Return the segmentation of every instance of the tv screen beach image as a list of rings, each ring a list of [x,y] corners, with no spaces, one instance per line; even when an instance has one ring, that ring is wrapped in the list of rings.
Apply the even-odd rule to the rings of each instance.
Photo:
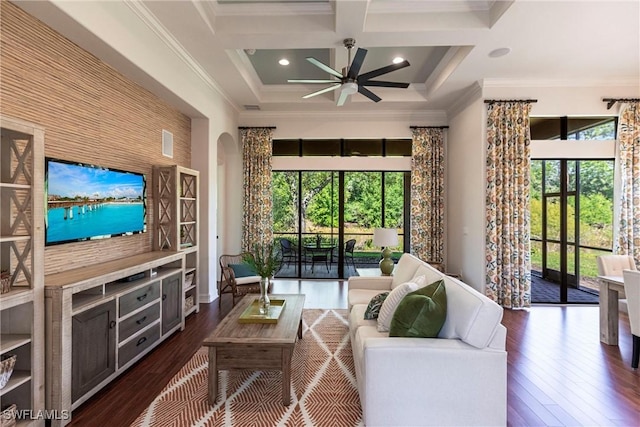
[[[66,162],[47,158],[46,173],[47,213],[46,218],[46,245],[81,240],[98,239],[121,235],[140,233],[145,230],[145,177],[141,174]]]

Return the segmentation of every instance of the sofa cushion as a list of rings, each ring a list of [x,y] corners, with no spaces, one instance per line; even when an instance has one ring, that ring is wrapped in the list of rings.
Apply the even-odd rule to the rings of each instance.
[[[261,280],[261,276],[253,275],[255,276],[249,276],[238,278],[236,280],[236,284],[239,285],[244,285],[254,283],[259,283]]]
[[[355,305],[362,304],[366,306],[372,298],[383,291],[378,289],[350,289],[348,293],[348,300],[350,308]]]
[[[381,332],[388,332],[391,322],[391,320],[396,309],[401,300],[409,293],[416,290],[424,285],[426,280],[423,275],[422,276],[414,279],[413,281],[404,283],[391,290],[391,291],[383,303],[379,313],[377,330]]]
[[[439,280],[427,286],[421,288],[406,295],[399,304],[394,313],[390,326],[389,336],[400,337],[432,338],[437,337],[446,319],[447,303],[445,286],[443,280]]]
[[[240,278],[244,277],[255,276],[256,275],[256,271],[248,264],[244,263],[241,263],[237,264],[229,264],[229,267],[233,270],[235,278]]]
[[[408,253],[404,253],[400,258],[393,272],[391,287],[393,289],[398,286],[409,281],[413,278],[418,267],[424,264],[420,259]]]
[[[369,326],[377,329],[377,320],[370,320],[364,319],[364,312],[367,306],[364,304],[359,304],[354,306],[349,313],[349,323],[350,335],[352,342],[358,329],[362,326]]]
[[[444,280],[448,301],[447,318],[438,336],[442,338],[452,339],[459,339],[477,348],[486,348],[492,340],[503,315],[503,309],[496,303],[467,285],[452,277],[445,276]]]
[[[378,294],[371,299],[365,311],[364,315],[364,319],[370,320],[377,319],[379,314],[380,309],[384,301],[390,293],[388,292],[384,292],[379,294]]]
[[[426,277],[426,283],[432,283],[437,281],[443,278],[444,274],[436,269],[430,265],[425,263],[426,264],[420,265],[413,276],[416,277],[423,275]]]

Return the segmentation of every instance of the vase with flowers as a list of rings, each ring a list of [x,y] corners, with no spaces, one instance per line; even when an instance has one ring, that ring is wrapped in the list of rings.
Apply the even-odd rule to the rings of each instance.
[[[260,285],[259,310],[260,314],[267,315],[270,307],[270,300],[268,295],[268,291],[270,283],[278,269],[280,264],[277,252],[274,244],[256,244],[253,245],[253,250],[243,258],[244,262],[250,266],[261,278]]]

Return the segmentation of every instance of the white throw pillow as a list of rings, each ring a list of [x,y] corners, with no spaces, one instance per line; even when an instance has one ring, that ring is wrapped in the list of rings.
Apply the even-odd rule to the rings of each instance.
[[[414,277],[411,282],[406,282],[394,288],[389,294],[381,306],[377,321],[377,330],[380,332],[388,332],[390,328],[390,324],[394,313],[401,300],[409,293],[414,291],[426,285],[426,277],[424,276]]]

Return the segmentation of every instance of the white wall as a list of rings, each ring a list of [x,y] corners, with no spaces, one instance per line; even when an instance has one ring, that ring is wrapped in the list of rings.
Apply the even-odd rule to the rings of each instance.
[[[384,111],[377,109],[367,113],[343,111],[336,107],[336,111],[332,113],[321,112],[311,113],[291,113],[287,114],[266,112],[260,113],[243,113],[240,117],[241,126],[275,126],[274,139],[302,138],[307,139],[332,138],[411,138],[411,125],[431,126],[446,125],[446,114],[442,112],[404,112]]]
[[[484,112],[484,103],[478,98],[462,111],[450,118],[447,142],[446,177],[447,231],[447,272],[460,274],[463,281],[483,293],[485,281],[484,252],[485,244],[485,186],[484,181],[485,171]]]

